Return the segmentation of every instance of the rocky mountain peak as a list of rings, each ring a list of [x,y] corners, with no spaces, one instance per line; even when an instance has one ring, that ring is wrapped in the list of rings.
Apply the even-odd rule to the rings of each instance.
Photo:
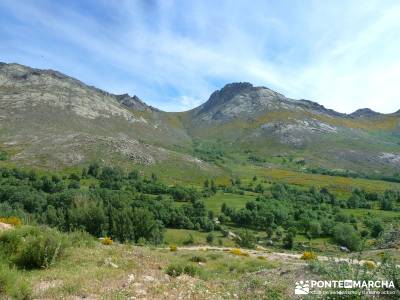
[[[148,111],[152,109],[138,97],[136,95],[132,96],[126,93],[127,94],[115,95],[115,97],[119,103],[131,109],[141,111]]]
[[[212,93],[210,97],[207,102],[202,105],[202,111],[205,111],[210,109],[221,104],[229,102],[232,99],[237,95],[241,93],[246,90],[253,88],[253,84],[246,82],[236,82],[238,83],[234,83],[226,84],[223,88]]]
[[[352,117],[360,118],[365,117],[371,117],[376,116],[381,114],[379,113],[374,111],[368,108],[361,108],[363,109],[359,109],[349,115]]]

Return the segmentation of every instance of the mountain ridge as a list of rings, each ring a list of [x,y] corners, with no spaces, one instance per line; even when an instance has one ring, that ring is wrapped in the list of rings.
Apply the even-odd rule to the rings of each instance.
[[[82,164],[94,159],[114,160],[124,163],[152,165],[165,162],[178,168],[181,163],[192,165],[196,170],[213,170],[215,161],[206,162],[213,150],[208,149],[209,145],[219,153],[225,153],[229,159],[247,162],[248,151],[262,160],[279,155],[304,158],[310,166],[336,167],[375,171],[385,171],[400,167],[400,122],[398,114],[380,114],[368,109],[361,109],[351,114],[340,113],[308,100],[294,100],[265,87],[257,87],[247,82],[231,83],[212,93],[208,100],[201,105],[189,111],[172,113],[162,111],[148,105],[138,97],[126,94],[116,95],[86,84],[74,78],[53,70],[40,70],[17,64],[0,63],[0,149],[8,152],[12,161],[24,163],[63,166]],[[172,158],[180,162],[170,164]]]
[[[247,82],[232,82],[226,84],[220,89],[214,91],[206,101],[197,107],[187,110],[190,111],[205,107],[208,101],[211,104],[215,104],[214,98],[219,94],[228,92],[228,96],[232,91],[238,93],[250,88],[268,90],[281,97],[282,98],[293,100],[310,107],[314,107],[320,109],[330,112],[335,115],[348,116],[355,116],[377,115],[391,115],[400,113],[400,108],[398,111],[391,113],[382,113],[374,111],[369,108],[360,108],[351,113],[344,113],[328,108],[317,102],[305,99],[296,99],[288,98],[282,94],[264,86],[255,86],[251,83]],[[72,80],[81,85],[92,89],[98,92],[117,98],[119,102],[130,108],[135,108],[139,110],[145,109],[145,105],[149,109],[163,111],[158,108],[148,104],[136,95],[131,96],[127,93],[119,94],[115,94],[91,85],[86,84],[80,80],[56,70],[35,68],[17,63],[6,63],[0,61],[0,68],[6,66],[16,66],[32,71],[27,74],[22,75],[25,76],[34,75],[40,73],[46,73],[57,77],[61,79],[65,79]],[[224,97],[227,102],[225,93]],[[131,102],[138,102],[134,104]],[[181,112],[187,112],[186,110]]]

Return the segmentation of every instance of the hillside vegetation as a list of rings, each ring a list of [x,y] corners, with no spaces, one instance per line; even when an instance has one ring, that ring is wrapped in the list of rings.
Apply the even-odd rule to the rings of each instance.
[[[255,87],[249,83],[232,83],[213,93],[206,102],[190,111],[174,113],[164,112],[146,104],[136,96],[116,95],[100,90],[53,70],[39,70],[16,64],[0,64],[0,299],[292,299],[294,286],[297,280],[350,278],[375,279],[384,277],[394,281],[399,293],[400,204],[400,113],[382,114],[364,108],[348,115],[336,112],[311,101],[290,99],[265,87]]]

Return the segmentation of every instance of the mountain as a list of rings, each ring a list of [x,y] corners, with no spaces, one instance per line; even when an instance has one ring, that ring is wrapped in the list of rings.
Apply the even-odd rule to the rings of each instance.
[[[179,148],[190,147],[191,139],[181,127],[174,115],[166,113],[148,106],[136,96],[122,95],[115,95],[87,85],[75,79],[51,70],[39,70],[16,64],[7,64],[1,63],[0,71],[0,150],[6,153],[12,163],[50,168],[60,168],[82,164],[99,159],[107,163],[137,164],[150,167],[158,164],[175,165],[178,160],[182,166],[186,165],[200,173],[205,169],[213,167],[185,153],[174,151],[178,144]]]
[[[379,113],[374,111],[368,108],[362,108],[364,109],[359,109],[352,113],[350,116],[358,118],[361,117],[373,117],[378,116],[381,114]]]
[[[306,162],[314,166],[323,166],[329,168],[339,168],[373,172],[379,170],[393,170],[400,167],[400,119],[398,114],[380,114],[368,109],[361,109],[350,115],[340,113],[308,100],[296,100],[288,98],[265,87],[255,87],[249,83],[234,83],[227,85],[220,90],[213,93],[206,103],[188,112],[183,113],[183,119],[190,136],[198,140],[210,140],[218,141],[233,153],[252,153],[251,157],[257,157],[262,161],[265,157],[278,156],[285,156],[289,159],[304,158]]]
[[[192,170],[194,174],[218,174],[225,168],[220,165],[230,161],[236,163],[252,163],[253,159],[268,163],[277,163],[276,157],[283,157],[289,161],[301,160],[309,167],[341,168],[369,172],[392,172],[400,167],[400,114],[380,114],[367,109],[359,110],[349,115],[337,112],[311,101],[290,99],[266,87],[256,87],[249,83],[232,83],[213,93],[205,103],[189,111],[178,113],[168,113],[149,106],[137,96],[111,94],[53,70],[39,70],[16,64],[0,63],[0,150],[6,154],[11,163],[57,168],[79,165],[95,160],[126,165],[140,165],[150,168],[162,167],[182,175]],[[223,157],[221,162],[212,158],[214,152]]]

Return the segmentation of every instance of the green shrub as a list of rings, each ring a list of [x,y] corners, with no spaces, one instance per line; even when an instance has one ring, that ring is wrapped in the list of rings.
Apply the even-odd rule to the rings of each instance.
[[[200,274],[200,270],[198,267],[193,264],[171,264],[167,267],[166,272],[166,274],[173,277],[177,277],[183,274],[185,274],[193,277]]]
[[[200,272],[199,273],[199,268],[196,266],[192,264],[189,264],[184,266],[183,273],[188,275],[192,277],[193,277],[199,274]]]
[[[250,249],[255,247],[256,238],[255,237],[250,231],[246,230],[239,232],[238,236],[235,241],[241,247],[246,248],[250,248]]]
[[[54,229],[44,228],[26,226],[5,232],[0,237],[0,251],[4,257],[8,259],[10,263],[14,263],[18,267],[24,269],[47,268],[54,264],[57,259],[62,255],[63,251],[67,245],[66,237]]]
[[[183,272],[184,271],[184,267],[182,265],[178,264],[171,264],[167,267],[166,272],[166,274],[170,275],[168,276],[176,277],[180,276]]]
[[[361,245],[361,239],[359,234],[354,228],[354,227],[348,224],[347,224],[340,223],[335,226],[333,231],[334,233],[334,238],[335,242],[342,246],[346,247],[352,251],[356,251],[360,249]]]
[[[0,262],[0,298],[3,299],[3,297],[6,299],[10,298],[20,300],[31,299],[31,290],[26,282],[21,279],[17,271],[9,268],[7,264],[3,262]]]
[[[68,233],[68,241],[70,242],[71,246],[78,247],[87,247],[91,248],[95,246],[96,242],[96,238],[95,238],[91,235],[85,231],[79,230]]]
[[[213,233],[209,233],[206,238],[206,240],[208,244],[212,244],[214,240],[214,236]]]
[[[196,256],[192,256],[190,259],[191,262],[198,262],[196,263],[200,262],[204,263],[208,260],[204,257],[195,255]]]

